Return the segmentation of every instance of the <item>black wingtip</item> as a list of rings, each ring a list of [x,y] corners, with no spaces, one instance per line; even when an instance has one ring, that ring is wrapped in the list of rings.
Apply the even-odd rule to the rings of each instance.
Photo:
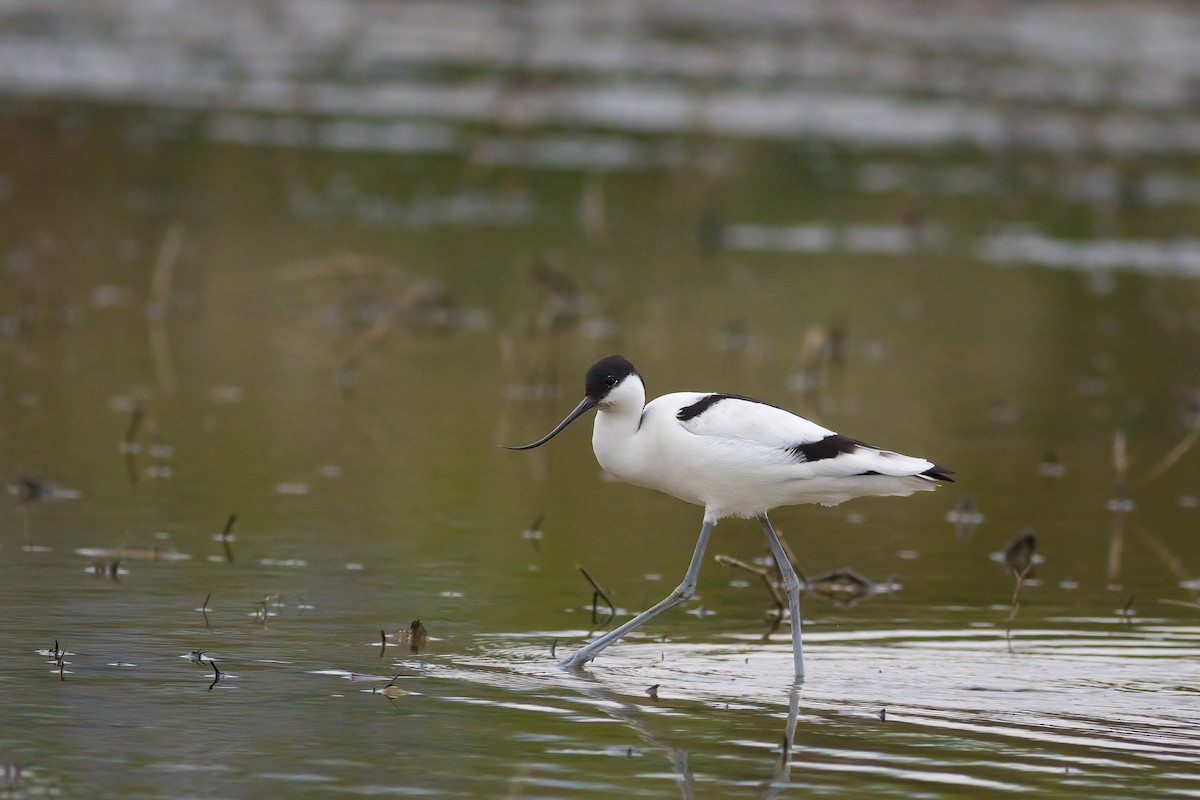
[[[936,480],[947,482],[955,482],[953,478],[948,476],[955,474],[954,470],[938,465],[934,466],[920,474],[924,476]]]

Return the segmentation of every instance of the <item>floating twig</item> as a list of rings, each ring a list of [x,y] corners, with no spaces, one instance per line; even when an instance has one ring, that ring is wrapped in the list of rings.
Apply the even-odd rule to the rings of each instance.
[[[1019,608],[1019,594],[1025,578],[1033,568],[1035,561],[1036,537],[1032,529],[1027,529],[1009,544],[1004,553],[1005,561],[1014,575],[1015,582],[1006,629],[1006,642],[1009,653],[1013,652],[1011,639],[1013,624]]]
[[[1014,574],[1024,574],[1035,564],[1036,536],[1034,529],[1030,527],[1025,529],[1009,543],[1004,552],[1004,561]]]
[[[602,599],[608,607],[609,612],[604,622],[598,624],[602,627],[608,624],[615,616],[616,611],[615,607],[604,591],[581,565],[576,565],[579,570],[592,587],[594,591],[592,609],[592,624],[597,625],[597,611],[596,602],[597,598]]]
[[[1120,615],[1126,623],[1131,623],[1132,619],[1131,615],[1132,611],[1132,607],[1135,597],[1132,593],[1126,600],[1121,610]]]
[[[232,539],[231,533],[234,525],[237,519],[237,513],[232,513],[228,519],[226,524],[220,536],[220,540],[224,550],[227,562],[234,563],[234,557],[230,543]]]
[[[1006,642],[1009,653],[1013,653],[1012,642],[1012,630],[1014,621],[1019,608],[1019,593],[1026,574],[1028,570],[1015,574],[1015,583],[1014,590],[1011,602],[1010,613],[1008,617],[1006,629]]]
[[[426,646],[429,636],[428,632],[420,619],[415,619],[410,623],[409,640],[409,646],[412,654],[419,654],[422,649]]]
[[[256,607],[255,615],[259,620],[264,629],[267,627],[268,619],[270,615],[269,608],[270,604],[278,604],[283,595],[275,594],[266,595],[263,600],[253,603]]]
[[[123,442],[127,448],[131,448],[135,446],[136,441],[144,416],[144,412],[140,406],[135,406],[132,412],[130,420]]]
[[[400,675],[395,675],[388,684],[381,688],[378,692],[386,697],[395,706],[395,699],[409,694],[408,691],[396,685],[396,681],[400,678]]]
[[[1157,602],[1164,604],[1187,608],[1196,610],[1200,610],[1200,603],[1189,601],[1184,601],[1173,599],[1160,598]]]
[[[786,606],[786,602],[779,589],[775,576],[775,570],[750,564],[730,556],[718,554],[714,560],[723,566],[749,572],[758,576],[766,587],[776,605],[775,612],[776,617],[782,618]]]
[[[1200,437],[1200,415],[1196,416],[1196,421],[1188,432],[1164,457],[1149,473],[1146,478],[1146,482],[1150,482],[1158,478],[1167,471],[1192,448]]]
[[[851,607],[861,599],[868,598],[878,593],[895,591],[896,586],[890,577],[883,583],[877,584],[864,577],[850,566],[814,575],[803,588],[829,600],[837,607]]]
[[[59,674],[60,682],[65,681],[65,658],[68,654],[65,649],[60,647],[58,640],[56,638],[53,650],[48,653],[51,657],[53,663]]]
[[[521,534],[522,538],[528,540],[535,552],[540,552],[540,542],[543,537],[541,526],[545,515],[539,514]]]

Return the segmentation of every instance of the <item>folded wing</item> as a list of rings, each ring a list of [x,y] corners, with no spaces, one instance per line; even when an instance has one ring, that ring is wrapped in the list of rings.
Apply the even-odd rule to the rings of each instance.
[[[689,393],[678,396],[676,418],[684,429],[694,435],[763,446],[772,458],[787,459],[806,468],[801,471],[810,477],[843,477],[863,475],[918,476],[947,481],[950,471],[929,461],[874,447],[835,432],[780,408],[738,395]]]

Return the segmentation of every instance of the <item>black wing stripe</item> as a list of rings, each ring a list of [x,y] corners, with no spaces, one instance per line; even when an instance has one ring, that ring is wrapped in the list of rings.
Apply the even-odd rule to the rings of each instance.
[[[728,399],[733,399],[756,403],[761,402],[751,398],[735,394],[721,393],[713,393],[705,396],[696,402],[679,410],[676,415],[677,421],[686,422],[699,416],[718,402]]]
[[[838,434],[832,434],[814,442],[793,445],[788,449],[799,462],[812,462],[834,458],[840,455],[852,453],[864,443]]]

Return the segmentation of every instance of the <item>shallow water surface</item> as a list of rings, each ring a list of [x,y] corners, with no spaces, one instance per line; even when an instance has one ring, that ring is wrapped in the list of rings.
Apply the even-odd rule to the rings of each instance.
[[[622,790],[645,796],[770,796],[842,791],[947,796],[994,790],[1084,797],[1109,792],[1141,796],[1179,796],[1197,792],[1199,744],[1194,718],[1200,628],[1162,619],[1048,619],[1007,639],[1001,626],[979,624],[979,610],[942,609],[942,624],[874,626],[839,624],[818,612],[806,638],[809,678],[799,687],[789,685],[790,644],[783,634],[764,644],[760,636],[675,619],[610,650],[585,672],[558,670],[550,653],[581,639],[585,630],[478,633],[453,624],[417,655],[405,644],[372,642],[359,613],[338,603],[337,594],[368,605],[379,577],[336,592],[337,574],[309,577],[304,602],[272,601],[265,622],[247,602],[231,608],[212,601],[208,617],[133,588],[105,586],[63,620],[50,607],[39,610],[50,630],[71,631],[62,679],[39,653],[5,651],[5,673],[13,683],[6,716],[27,721],[20,731],[5,726],[12,758],[79,791],[96,782],[113,794],[235,796],[262,792],[485,796],[609,795]],[[190,648],[203,646],[222,674],[186,659]],[[793,746],[785,759],[780,743],[794,725]],[[456,616],[447,603],[429,619],[440,619]],[[901,617],[915,610],[903,604],[890,613]]]

